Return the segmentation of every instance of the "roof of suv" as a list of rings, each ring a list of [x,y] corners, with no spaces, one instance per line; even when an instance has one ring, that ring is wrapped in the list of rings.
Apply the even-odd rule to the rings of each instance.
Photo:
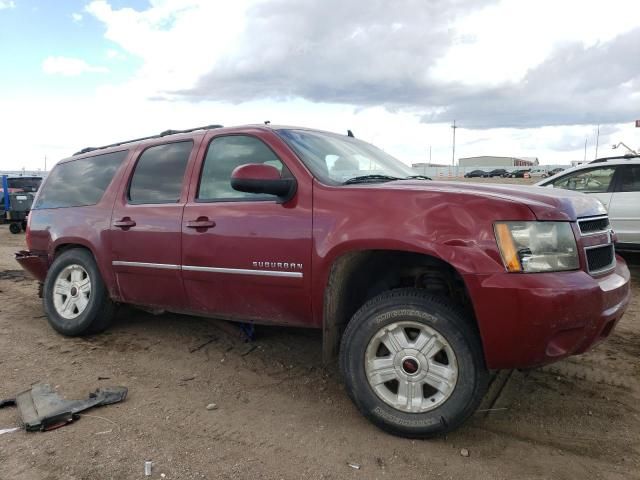
[[[588,163],[579,165],[579,166],[590,165],[590,164],[616,162],[615,164],[624,164],[630,161],[636,160],[636,162],[640,161],[640,155],[636,154],[627,154],[625,155],[615,156],[609,157],[605,157],[599,158]]]
[[[95,151],[115,147],[121,146],[121,145],[138,143],[147,140],[161,138],[167,136],[179,134],[189,133],[201,130],[208,130],[212,129],[223,128],[223,126],[219,124],[213,124],[211,125],[203,126],[182,130],[177,130],[169,129],[164,131],[159,134],[145,137],[122,141],[99,147],[85,147],[72,155],[76,156]]]
[[[117,142],[99,147],[86,147],[76,152],[69,158],[63,160],[69,160],[75,157],[82,156],[101,150],[106,150],[126,145],[130,147],[146,141],[177,135],[204,132],[214,129],[220,129],[233,130],[245,128],[274,130],[289,129],[314,131],[335,134],[335,132],[325,132],[321,130],[297,126],[277,125],[271,125],[269,121],[262,124],[251,124],[226,127],[219,124],[214,124],[181,130],[177,130],[169,129],[155,135]],[[354,137],[349,129],[347,136]]]

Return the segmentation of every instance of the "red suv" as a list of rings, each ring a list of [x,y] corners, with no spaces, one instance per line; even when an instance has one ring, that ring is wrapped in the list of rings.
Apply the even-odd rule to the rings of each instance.
[[[413,437],[426,437],[456,429],[474,412],[486,391],[490,370],[533,367],[583,352],[610,334],[627,307],[630,294],[628,268],[614,252],[615,239],[602,203],[579,193],[535,187],[439,182],[415,174],[402,163],[372,145],[348,136],[306,129],[258,125],[232,128],[206,127],[184,131],[168,131],[152,137],[82,151],[58,163],[46,179],[36,199],[27,234],[28,251],[17,253],[17,261],[43,283],[43,305],[51,326],[63,335],[85,335],[106,329],[120,303],[237,321],[322,328],[325,360],[337,355],[348,393],[364,415],[387,432]]]

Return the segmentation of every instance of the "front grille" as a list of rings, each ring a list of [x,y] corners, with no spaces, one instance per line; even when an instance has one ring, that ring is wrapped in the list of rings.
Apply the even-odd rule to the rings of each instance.
[[[610,244],[601,246],[587,248],[586,251],[587,264],[589,273],[597,273],[605,271],[613,267],[615,263],[614,245]]]
[[[578,224],[582,235],[587,235],[597,233],[606,232],[610,227],[608,216],[590,219],[586,219],[578,220]]]

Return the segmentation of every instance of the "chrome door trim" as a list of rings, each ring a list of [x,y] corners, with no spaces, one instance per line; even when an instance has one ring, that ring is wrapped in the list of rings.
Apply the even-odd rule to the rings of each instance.
[[[197,266],[154,263],[126,261],[112,261],[112,266],[124,266],[163,269],[170,270],[180,270],[202,272],[220,273],[277,277],[302,278],[303,272],[278,271],[266,270],[242,269],[228,268]]]
[[[304,273],[300,272],[278,271],[266,270],[243,269],[229,268],[209,267],[203,266],[195,266],[183,265],[182,269],[186,271],[213,272],[212,273],[238,274],[245,275],[267,276],[278,277],[302,278]]]
[[[180,265],[171,264],[153,263],[140,262],[126,261],[112,261],[112,266],[123,266],[140,267],[161,269],[174,270],[180,270]]]

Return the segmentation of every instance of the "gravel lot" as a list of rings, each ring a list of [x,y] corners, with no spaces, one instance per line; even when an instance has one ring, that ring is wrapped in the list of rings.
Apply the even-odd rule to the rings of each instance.
[[[156,316],[130,309],[121,309],[117,323],[106,333],[92,338],[72,339],[59,336],[46,324],[36,282],[23,275],[11,253],[23,247],[24,235],[10,235],[7,226],[0,226],[0,398],[9,397],[38,381],[51,383],[68,398],[81,398],[101,385],[126,385],[130,394],[124,403],[92,410],[73,424],[47,433],[16,432],[0,435],[0,479],[116,479],[144,478],[144,460],[154,461],[152,478],[163,478],[284,479],[400,478],[407,479],[543,479],[640,479],[640,267],[634,266],[634,302],[612,337],[589,353],[546,368],[503,375],[504,389],[494,388],[485,405],[495,410],[478,413],[464,428],[440,440],[415,441],[396,438],[379,431],[360,416],[343,391],[336,369],[321,366],[321,337],[316,331],[259,327],[257,341],[247,345],[235,330],[218,321],[175,315]],[[0,429],[18,425],[16,409],[0,409]],[[217,409],[206,410],[214,402]]]

